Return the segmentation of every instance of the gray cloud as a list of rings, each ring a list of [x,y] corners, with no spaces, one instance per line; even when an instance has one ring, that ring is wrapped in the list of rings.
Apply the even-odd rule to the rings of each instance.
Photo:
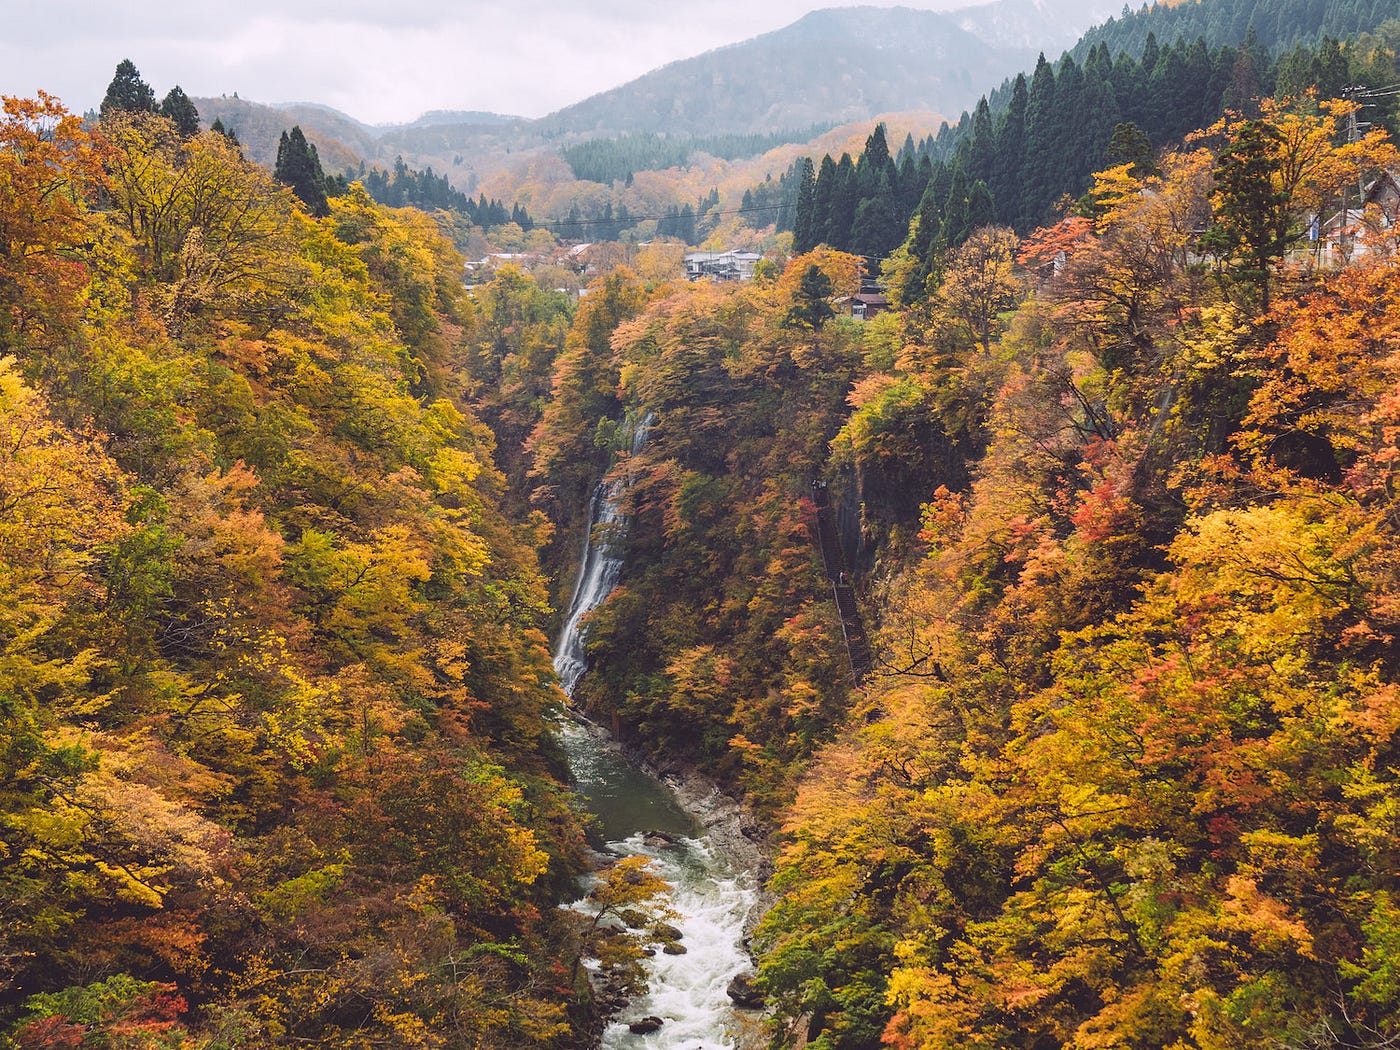
[[[632,79],[660,65],[778,28],[825,4],[811,0],[696,0],[690,3],[653,0],[514,0],[510,4],[473,0],[241,0],[236,4],[201,0],[131,0],[118,4],[86,0],[0,0],[0,94],[28,96],[45,89],[78,111],[97,106],[118,61],[130,57],[159,96],[177,83],[190,95],[238,94],[262,102],[312,101],[331,105],[367,122],[406,121],[429,109],[476,109],[536,117]],[[966,6],[966,0],[905,0],[905,5],[943,9]],[[875,0],[890,7],[899,0]]]

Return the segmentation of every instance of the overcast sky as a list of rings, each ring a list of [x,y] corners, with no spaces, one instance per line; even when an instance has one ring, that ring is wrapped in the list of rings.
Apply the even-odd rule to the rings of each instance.
[[[97,107],[119,61],[130,57],[159,97],[177,83],[191,96],[233,94],[259,102],[320,102],[369,123],[406,122],[431,109],[481,110],[536,117],[628,81],[660,65],[787,25],[808,11],[842,4],[835,0],[455,0],[0,0],[0,94],[30,96],[40,88],[60,97],[74,111]],[[971,0],[845,0],[941,10],[969,6]]]

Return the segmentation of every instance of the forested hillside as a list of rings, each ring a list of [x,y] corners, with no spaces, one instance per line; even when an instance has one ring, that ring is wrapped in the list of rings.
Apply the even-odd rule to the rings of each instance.
[[[547,591],[535,565],[540,523],[505,517],[493,437],[465,400],[462,370],[478,320],[461,287],[461,259],[422,213],[381,208],[358,188],[332,201],[319,221],[219,133],[181,135],[169,119],[114,107],[91,129],[46,97],[5,101],[0,143],[0,1028],[19,1047],[443,1046],[446,1032],[472,1032],[470,1045],[551,1046],[570,1041],[579,1021],[572,965],[586,930],[555,905],[583,864],[581,820],[570,804],[546,715],[559,699],[546,647]]]
[[[631,462],[633,521],[625,580],[591,622],[592,672],[578,700],[665,761],[694,762],[745,787],[751,805],[783,823],[773,907],[755,939],[778,1044],[832,1047],[1385,1046],[1395,1039],[1396,745],[1394,442],[1398,285],[1394,201],[1359,210],[1323,259],[1306,241],[1309,220],[1398,163],[1384,130],[1346,135],[1351,103],[1260,99],[1165,151],[1145,150],[1097,173],[1069,216],[1027,235],[966,217],[957,237],[924,241],[928,269],[902,293],[900,310],[860,324],[832,307],[856,288],[859,259],[821,248],[746,286],[651,287],[618,273],[581,310],[525,447],[534,500],[569,532],[621,418],[656,412],[655,436]],[[875,672],[855,689],[810,536],[812,480],[829,484],[875,639]]]
[[[651,244],[571,296],[508,266],[466,293],[462,259],[428,213],[378,204],[361,183],[319,198],[244,159],[234,138],[193,128],[130,73],[88,124],[48,97],[4,100],[0,134],[0,1044],[27,1047],[588,1047],[597,1031],[593,965],[635,988],[658,884],[635,858],[598,872],[595,915],[564,906],[594,863],[550,720],[563,702],[546,648],[571,588],[598,479],[625,477],[621,524],[595,530],[625,559],[620,583],[586,622],[590,667],[572,701],[657,765],[707,774],[772,832],[771,907],[751,939],[773,1049],[1382,1050],[1400,1043],[1400,478],[1400,154],[1383,125],[1353,128],[1357,102],[1326,96],[1327,78],[1396,68],[1384,31],[1274,58],[1195,43],[1041,67],[999,119],[983,104],[961,132],[892,150],[879,126],[859,157],[794,168],[761,202],[796,189],[794,254],[761,260],[749,282],[685,281],[675,245]],[[869,260],[883,261],[891,308],[865,321],[851,315]],[[1179,62],[1194,70],[1169,110],[1152,101]],[[1270,95],[1289,67],[1313,90]],[[854,593],[870,653],[850,641]],[[402,190],[445,190],[404,167]]]
[[[1326,37],[1349,39],[1374,30],[1383,21],[1394,18],[1395,12],[1388,3],[1365,0],[1186,0],[1177,3],[1155,2],[1132,10],[1126,5],[1122,14],[1088,30],[1070,53],[1082,61],[1087,53],[1103,43],[1114,53],[1121,51],[1140,57],[1149,36],[1165,41],[1204,39],[1209,47],[1233,44],[1250,37],[1261,47],[1277,54],[1300,45],[1316,46]]]
[[[931,288],[899,318],[895,358],[854,387],[854,411],[833,450],[855,464],[868,529],[891,536],[865,591],[881,618],[877,675],[856,700],[848,732],[821,752],[787,816],[788,841],[774,883],[782,897],[760,932],[764,980],[789,1026],[837,1047],[1075,1046],[1384,1046],[1396,1034],[1394,762],[1400,724],[1391,613],[1397,541],[1391,491],[1397,288],[1394,229],[1373,213],[1370,254],[1344,269],[1314,271],[1306,256],[1285,258],[1286,236],[1344,184],[1396,163],[1392,147],[1375,138],[1340,147],[1336,117],[1266,107],[1261,121],[1231,121],[1137,175],[1127,163],[1095,176],[1093,218],[1071,218],[1020,243],[1009,229],[981,229],[946,258]],[[928,466],[906,438],[917,420],[976,452],[968,481]],[[890,475],[916,478],[927,501],[904,556],[896,539],[910,518],[889,516],[869,494]]]

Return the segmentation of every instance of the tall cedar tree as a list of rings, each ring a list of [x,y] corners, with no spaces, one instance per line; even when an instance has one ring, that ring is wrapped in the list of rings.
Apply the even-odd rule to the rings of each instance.
[[[159,111],[161,115],[172,121],[181,137],[188,138],[199,133],[200,127],[198,109],[178,85],[170,90],[162,102]]]
[[[309,144],[298,124],[289,132],[284,131],[280,139],[274,173],[276,180],[290,187],[314,217],[323,217],[329,214],[326,190],[326,180],[314,145]]]
[[[1217,222],[1201,242],[1223,256],[1240,254],[1244,263],[1236,276],[1257,288],[1261,312],[1267,311],[1269,303],[1269,273],[1272,263],[1282,257],[1287,246],[1289,221],[1285,194],[1274,183],[1280,164],[1272,152],[1279,133],[1263,121],[1251,119],[1241,127],[1234,142],[1221,153],[1214,169]]]
[[[123,59],[118,65],[100,107],[100,113],[104,117],[113,112],[147,113],[156,111],[157,107],[153,90],[141,77],[137,68],[130,59]]]

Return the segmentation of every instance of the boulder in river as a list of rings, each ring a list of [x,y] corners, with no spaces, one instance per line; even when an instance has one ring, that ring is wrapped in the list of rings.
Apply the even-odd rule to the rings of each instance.
[[[628,1024],[628,1029],[630,1033],[638,1035],[650,1034],[658,1030],[664,1023],[661,1018],[654,1016],[648,1016]]]
[[[662,945],[662,952],[667,955],[678,956],[687,954],[687,949],[685,946],[675,942],[668,942]]]
[[[726,989],[726,993],[736,1006],[747,1009],[761,1009],[764,1005],[765,998],[762,992],[753,984],[753,974],[738,974],[730,981]]]
[[[643,843],[649,847],[654,848],[661,848],[670,847],[676,845],[677,841],[676,837],[669,833],[657,830],[653,830],[644,834],[643,839]]]

